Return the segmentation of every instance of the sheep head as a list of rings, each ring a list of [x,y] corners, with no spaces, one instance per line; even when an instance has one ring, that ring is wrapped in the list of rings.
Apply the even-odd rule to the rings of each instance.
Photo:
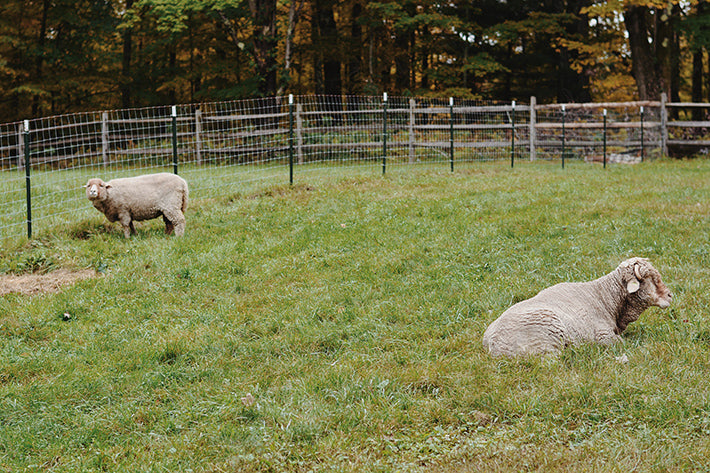
[[[643,303],[647,306],[656,306],[662,308],[666,308],[670,305],[672,298],[672,293],[663,282],[660,274],[652,265],[649,260],[642,258],[633,258],[621,263],[620,268],[623,282],[629,295]]]
[[[663,282],[659,273],[646,258],[632,258],[621,263],[617,270],[620,275],[621,282],[626,292],[625,301],[622,308],[617,316],[617,333],[623,332],[629,324],[637,320],[641,313],[651,306],[666,308],[670,305],[672,298],[671,292]]]
[[[104,181],[98,178],[91,178],[84,187],[86,188],[86,195],[89,200],[104,200],[107,196],[107,189],[111,187],[110,185],[105,183]]]

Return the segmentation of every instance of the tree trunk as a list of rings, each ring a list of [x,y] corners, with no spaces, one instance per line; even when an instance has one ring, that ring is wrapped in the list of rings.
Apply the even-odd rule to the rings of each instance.
[[[564,49],[563,59],[564,59],[565,74],[567,78],[567,85],[575,101],[580,102],[591,102],[590,83],[590,76],[583,71],[579,73],[573,70],[570,65],[573,60],[577,59],[578,53]],[[567,2],[566,12],[574,15],[577,19],[574,23],[569,32],[572,36],[578,36],[584,38],[589,38],[589,19],[586,13],[582,13],[585,7],[589,6],[592,2],[588,0],[576,0]]]
[[[294,32],[299,16],[300,12],[305,0],[292,0],[289,7],[288,20],[284,56],[284,64],[282,74],[282,79],[276,95],[282,95],[290,81],[290,71],[291,63],[292,47]]]
[[[421,83],[420,85],[422,89],[428,90],[430,85],[429,80],[428,72],[429,68],[429,50],[428,45],[429,31],[426,25],[422,27],[422,31],[421,38],[423,38],[423,42],[421,64]]]
[[[316,10],[314,15],[317,26],[318,39],[316,48],[318,48],[322,58],[323,84],[323,92],[328,95],[341,95],[342,91],[341,66],[339,47],[340,42],[334,15],[334,0],[315,0],[315,6]]]
[[[410,80],[411,74],[410,47],[413,47],[413,37],[411,33],[404,28],[395,29],[394,52],[395,73],[394,82],[395,91],[400,93],[411,88]],[[412,15],[414,12],[407,12],[408,15]]]
[[[276,60],[277,39],[276,34],[276,0],[250,0],[248,1],[254,24],[253,32],[254,58],[256,65],[259,84],[259,92],[264,96],[274,95],[276,92],[277,79]]]
[[[624,19],[629,38],[632,62],[632,73],[636,82],[640,100],[658,100],[664,89],[659,73],[655,55],[649,42],[649,29],[647,19],[648,9],[644,7],[630,6],[624,12]]]
[[[659,67],[659,73],[663,90],[667,95],[672,103],[680,100],[679,92],[680,86],[680,48],[678,40],[678,36],[675,30],[673,19],[680,17],[680,6],[669,6],[668,8],[655,10],[656,25],[655,32],[656,32],[654,40],[656,60]],[[677,113],[677,109],[672,109],[673,119]]]
[[[174,43],[169,47],[168,58],[168,69],[170,77],[175,77],[177,74],[177,47]],[[178,100],[177,99],[177,85],[173,85],[169,90],[168,95],[168,100],[169,104],[176,104]]]
[[[703,89],[708,85],[704,83],[706,79],[704,76],[704,48],[699,44],[692,45],[701,38],[692,38],[696,41],[691,41],[692,51],[691,101],[696,103],[703,102],[704,98]],[[699,121],[703,120],[705,111],[700,109],[693,109],[692,114],[693,120]],[[699,0],[697,7],[696,14],[700,16],[704,15],[706,5],[704,0]]]
[[[50,0],[44,0],[42,4],[42,8],[39,33],[38,34],[38,51],[35,60],[35,75],[34,79],[40,88],[43,86],[43,62],[45,55],[45,50],[48,15],[50,4]],[[32,116],[35,117],[39,116],[40,112],[41,100],[39,94],[35,94],[33,98],[32,107]]]
[[[122,35],[123,42],[122,61],[121,79],[120,84],[121,98],[122,108],[131,108],[132,102],[131,66],[132,54],[132,28],[126,28]],[[126,0],[126,10],[130,10],[134,4],[133,0]]]
[[[362,14],[362,5],[358,2],[354,2],[351,11],[351,36],[350,40],[351,48],[349,55],[347,70],[347,77],[346,92],[350,95],[357,95],[362,94],[363,90],[362,71],[362,57],[360,53],[363,40],[362,28],[358,21]]]
[[[691,101],[696,103],[703,102],[703,82],[704,78],[703,73],[703,50],[698,50],[693,53],[692,60],[692,84]],[[692,112],[693,120],[697,121],[702,120],[703,110],[694,108]]]

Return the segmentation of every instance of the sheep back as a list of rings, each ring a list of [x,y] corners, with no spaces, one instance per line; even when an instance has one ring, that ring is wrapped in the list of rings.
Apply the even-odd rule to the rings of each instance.
[[[599,299],[592,296],[583,283],[561,283],[542,291],[532,298],[519,302],[508,309],[488,327],[484,334],[483,343],[493,355],[513,355],[557,352],[568,345],[584,341],[611,342],[616,336],[612,328],[614,319],[605,310]]]

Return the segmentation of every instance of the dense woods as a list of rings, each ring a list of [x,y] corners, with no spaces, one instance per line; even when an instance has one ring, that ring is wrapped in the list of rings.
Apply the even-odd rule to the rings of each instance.
[[[707,101],[709,85],[710,9],[705,1],[611,0],[604,2],[581,0],[379,1],[341,0],[4,0],[0,5],[0,120],[5,121],[77,111],[134,107],[267,96],[279,94],[395,94],[527,101],[532,94],[541,102],[576,102],[658,98],[664,91],[671,100]]]

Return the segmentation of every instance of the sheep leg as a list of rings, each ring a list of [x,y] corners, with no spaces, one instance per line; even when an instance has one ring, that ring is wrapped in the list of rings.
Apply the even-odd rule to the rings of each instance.
[[[186,223],[184,215],[178,211],[171,211],[163,214],[163,218],[165,222],[166,226],[166,234],[173,234],[173,230],[176,236],[182,236],[184,233]]]
[[[136,234],[136,233],[131,216],[127,213],[123,213],[119,215],[119,220],[122,226],[125,238],[130,238],[131,234]]]
[[[623,339],[618,335],[611,330],[597,330],[595,334],[595,340],[601,344],[608,345],[612,345],[619,342],[623,343]]]
[[[174,226],[170,220],[164,215],[163,216],[163,220],[165,224],[165,234],[169,235],[173,233],[174,231]]]

